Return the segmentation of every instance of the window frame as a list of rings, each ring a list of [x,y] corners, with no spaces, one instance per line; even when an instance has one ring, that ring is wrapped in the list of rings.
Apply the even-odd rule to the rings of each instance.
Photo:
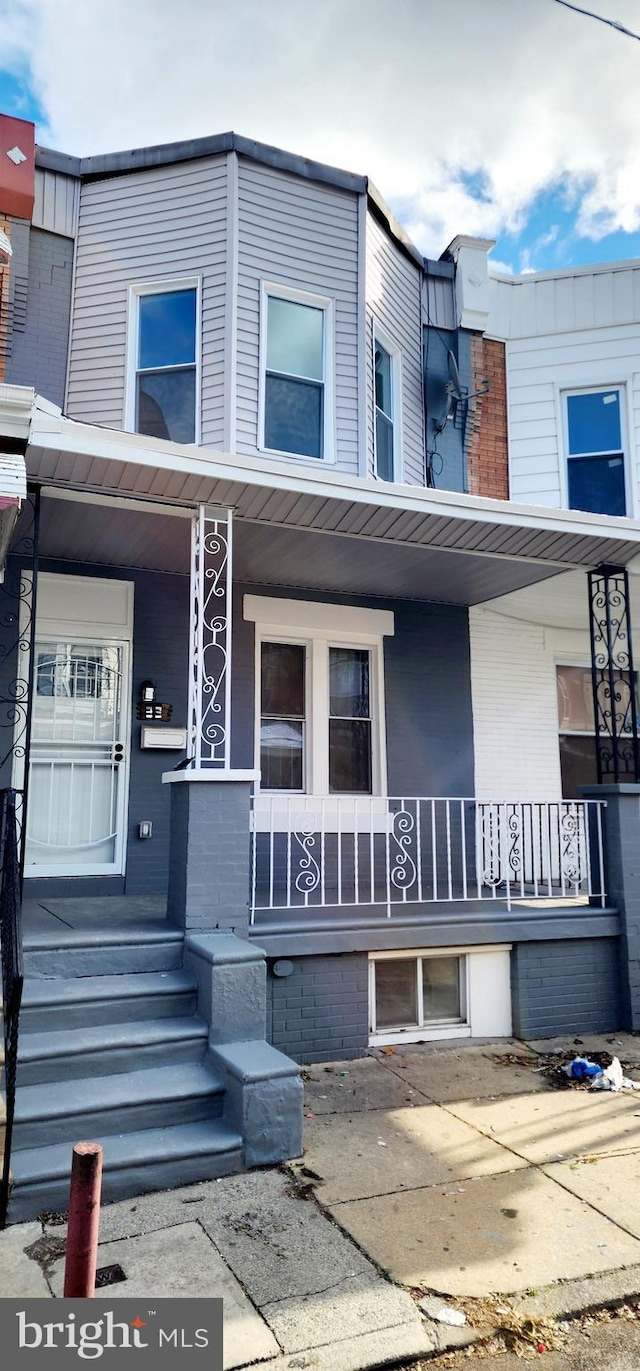
[[[400,347],[395,343],[374,317],[373,321],[371,361],[372,373],[373,473],[375,479],[388,483],[402,483],[404,478],[402,420],[402,356]],[[377,434],[376,415],[378,407],[376,403],[375,388],[375,352],[377,342],[389,356],[391,363],[391,384],[393,443],[393,475],[390,482],[378,473],[377,464]]]
[[[194,442],[185,446],[199,446],[201,441],[202,345],[202,278],[199,274],[186,277],[172,278],[134,283],[129,286],[127,318],[127,354],[125,384],[124,428],[126,432],[137,433],[136,423],[137,379],[140,369],[138,365],[140,338],[140,299],[144,296],[155,294],[167,294],[196,289],[195,330],[195,397]],[[187,366],[182,364],[173,368],[168,367],[164,370],[184,370]]]
[[[369,1045],[459,1038],[471,1036],[471,992],[469,947],[434,949],[398,949],[369,953]],[[376,1006],[376,966],[378,962],[392,960],[415,961],[416,977],[417,1024],[377,1028]],[[456,957],[459,961],[459,987],[461,1014],[460,1018],[444,1020],[427,1020],[424,1016],[422,964],[425,959]]]
[[[461,944],[457,946],[395,948],[368,952],[369,1018],[369,1046],[477,1037],[511,1036],[513,1031],[510,959],[513,943]],[[408,960],[415,958],[421,961],[438,956],[464,958],[461,1010],[466,1014],[464,1021],[433,1023],[397,1029],[375,1029],[375,963],[382,960]]]
[[[261,677],[261,651],[263,642],[291,643],[305,646],[305,692],[306,718],[303,772],[306,788],[302,791],[268,790],[256,782],[256,793],[275,796],[299,795],[355,799],[366,792],[338,792],[329,790],[329,648],[349,647],[368,650],[370,655],[371,762],[372,796],[387,796],[386,717],[384,682],[384,637],[394,633],[393,614],[389,612],[303,601],[271,601],[267,598],[246,595],[243,616],[255,622],[255,704],[254,757],[256,770],[260,769]]]
[[[316,466],[321,462],[333,464],[336,460],[335,423],[335,303],[333,298],[268,280],[261,280],[260,285],[259,380],[258,409],[258,450],[267,454]],[[322,310],[324,316],[323,339],[323,361],[322,454],[318,458],[267,447],[265,442],[268,311],[270,298],[276,298],[309,307]],[[302,379],[292,375],[291,380]]]
[[[608,516],[588,511],[582,512],[592,514],[596,517],[634,517],[636,510],[636,499],[631,474],[633,462],[628,421],[628,381],[619,379],[609,384],[599,382],[587,385],[563,385],[558,391],[558,400],[561,412],[561,427],[564,459],[561,465],[562,506],[567,509],[574,508],[569,503],[569,465],[574,460],[589,456],[596,460],[598,456],[619,455],[614,451],[589,454],[569,453],[569,432],[568,399],[576,396],[617,392],[619,396],[620,430],[625,500],[625,516]]]

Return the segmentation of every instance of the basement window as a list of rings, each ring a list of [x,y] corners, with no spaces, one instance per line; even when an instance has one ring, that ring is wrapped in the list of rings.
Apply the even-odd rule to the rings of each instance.
[[[510,954],[510,944],[482,944],[475,946],[369,952],[369,1042],[371,1046],[470,1037],[506,1037],[512,1033]]]
[[[372,1037],[383,1033],[387,1041],[390,1034],[397,1035],[399,1040],[422,1029],[458,1031],[467,1025],[467,958],[463,955],[411,954],[404,956],[373,955],[370,963],[371,989],[370,1004]]]

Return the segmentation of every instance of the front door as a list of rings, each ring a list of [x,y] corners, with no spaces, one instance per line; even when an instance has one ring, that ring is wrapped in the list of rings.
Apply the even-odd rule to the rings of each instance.
[[[114,876],[125,872],[130,723],[132,588],[125,582],[44,574],[39,579],[33,683],[32,721],[25,851],[25,877]]]

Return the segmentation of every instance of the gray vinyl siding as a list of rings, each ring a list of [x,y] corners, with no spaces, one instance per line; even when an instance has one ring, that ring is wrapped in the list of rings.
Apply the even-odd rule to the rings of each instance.
[[[239,164],[239,259],[237,393],[237,452],[254,456],[258,451],[259,348],[261,281],[269,281],[334,299],[335,313],[335,419],[337,468],[355,475],[358,470],[358,195],[297,178],[241,158]]]
[[[373,316],[367,307],[365,321],[365,337],[366,357],[365,361],[366,377],[366,474],[369,478],[375,474],[375,442],[374,438],[375,426],[374,349]]]
[[[123,177],[85,183],[81,192],[67,403],[67,414],[76,419],[118,429],[124,425],[128,292],[131,284],[202,276],[202,443],[211,447],[223,447],[223,394],[227,224],[226,219],[226,157],[221,157],[153,169]]]
[[[424,485],[425,462],[423,416],[421,302],[422,279],[419,269],[396,245],[370,213],[367,222],[367,297],[368,313],[401,351],[403,464],[403,482],[410,484]],[[368,439],[367,451],[373,454],[373,436]],[[373,361],[371,353],[367,366],[372,369]],[[373,408],[368,422],[373,425]]]

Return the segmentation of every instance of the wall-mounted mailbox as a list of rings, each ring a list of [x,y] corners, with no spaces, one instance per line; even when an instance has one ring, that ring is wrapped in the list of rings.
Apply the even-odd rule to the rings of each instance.
[[[154,727],[142,727],[140,745],[144,749],[156,749],[185,751],[187,746],[187,728],[164,728]]]

